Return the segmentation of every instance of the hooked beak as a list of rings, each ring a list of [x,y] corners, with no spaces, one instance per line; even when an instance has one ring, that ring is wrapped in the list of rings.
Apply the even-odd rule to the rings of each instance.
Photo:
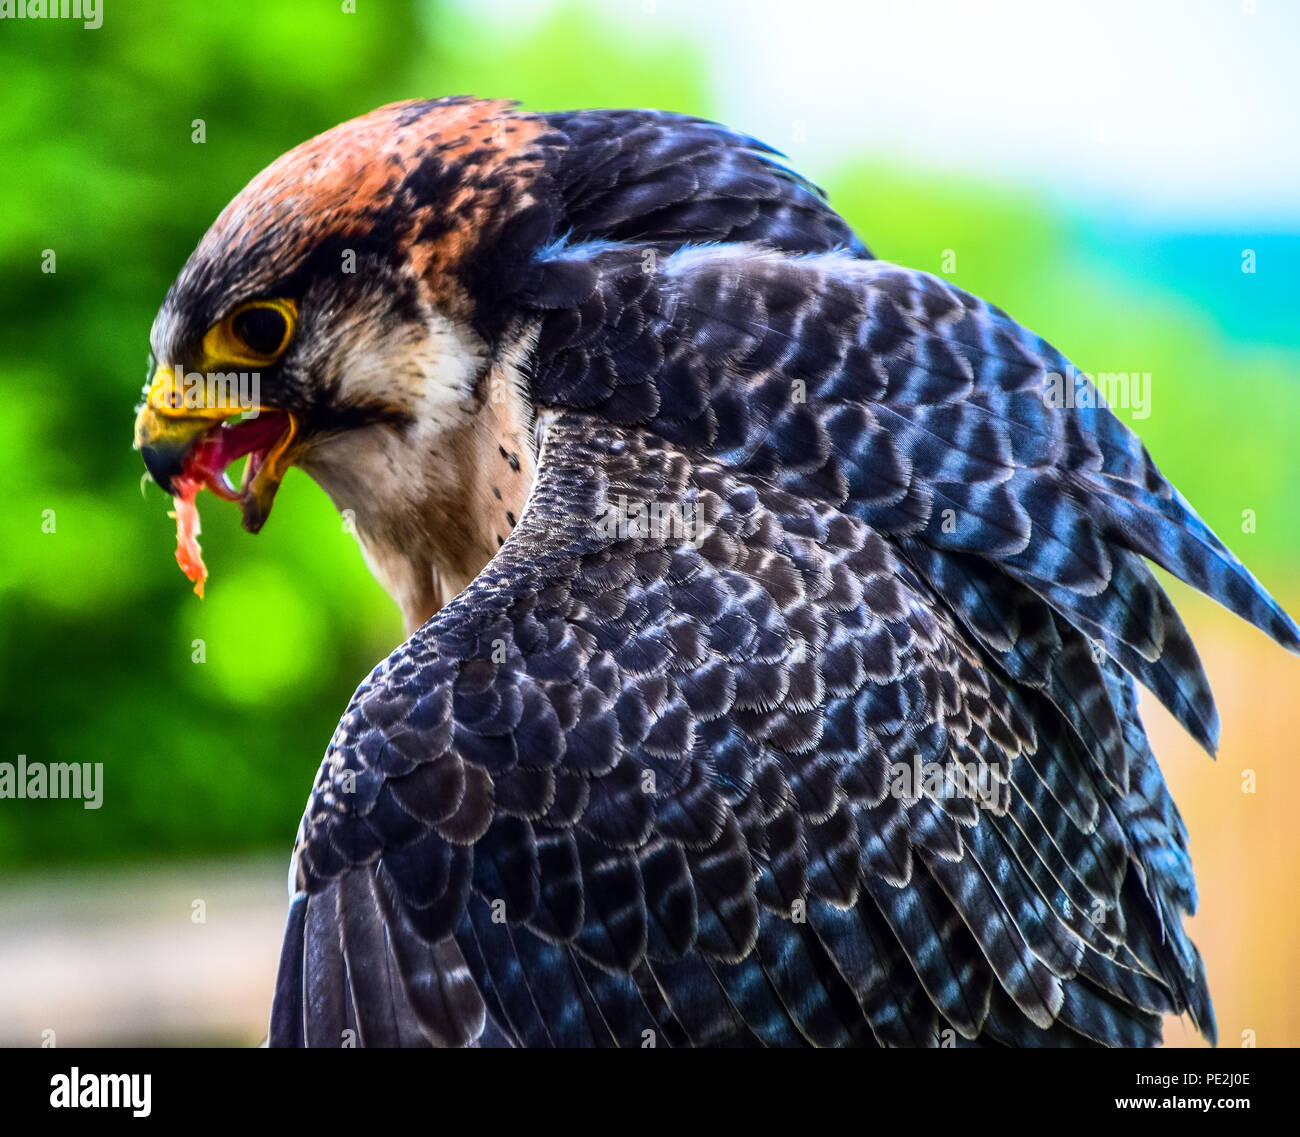
[[[249,408],[236,405],[212,384],[188,386],[183,368],[158,367],[135,420],[134,441],[152,478],[168,494],[178,493],[177,479],[183,478],[212,490],[217,496],[240,503],[245,529],[256,534],[266,521],[278,487],[300,448],[298,419],[290,413],[260,406]],[[240,487],[236,489],[225,476],[226,467],[245,454],[249,458]]]

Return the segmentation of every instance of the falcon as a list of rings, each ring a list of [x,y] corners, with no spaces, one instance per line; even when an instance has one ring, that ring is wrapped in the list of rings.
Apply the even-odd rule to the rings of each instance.
[[[262,528],[287,468],[304,469],[351,518],[368,565],[402,611],[407,637],[359,686],[324,754],[292,853],[289,911],[268,1029],[270,1046],[1144,1046],[1160,1042],[1162,1014],[1184,1014],[1212,1041],[1215,1027],[1202,961],[1182,926],[1197,901],[1185,830],[1137,714],[1139,681],[1211,753],[1220,731],[1205,671],[1152,563],[1198,588],[1297,653],[1298,628],[1161,474],[1143,446],[1085,380],[1080,399],[1053,398],[1071,363],[1003,312],[940,278],[875,259],[819,192],[762,143],[705,120],[652,111],[526,112],[507,102],[458,98],[389,105],[304,142],[257,175],[218,217],[169,290],[151,333],[158,369],[135,436],[152,478],[189,503],[200,485],[239,504],[247,530]],[[172,389],[188,373],[258,377],[256,416]],[[238,488],[223,473],[241,455],[249,459]]]

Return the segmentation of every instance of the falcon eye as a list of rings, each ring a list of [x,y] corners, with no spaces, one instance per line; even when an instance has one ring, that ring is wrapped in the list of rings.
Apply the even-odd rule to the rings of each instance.
[[[277,354],[286,337],[288,329],[287,321],[281,312],[273,308],[258,307],[245,310],[232,317],[231,328],[237,340],[256,354],[271,356]]]
[[[261,300],[248,303],[236,309],[208,332],[204,346],[210,359],[221,362],[267,364],[279,357],[287,347],[296,325],[297,309],[292,300]]]

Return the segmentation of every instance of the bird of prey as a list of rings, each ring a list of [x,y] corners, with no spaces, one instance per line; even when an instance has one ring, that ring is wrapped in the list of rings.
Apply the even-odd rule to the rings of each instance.
[[[391,104],[303,143],[258,174],[218,217],[168,292],[151,334],[158,371],[135,432],[151,475],[190,506],[199,485],[240,503],[246,529],[260,529],[287,467],[300,466],[351,516],[367,562],[402,611],[408,638],[361,683],[326,749],[293,850],[288,919],[270,1018],[271,1046],[1139,1046],[1159,1043],[1162,1014],[1183,1013],[1212,1040],[1215,1026],[1202,962],[1181,923],[1197,902],[1186,834],[1136,711],[1139,681],[1210,751],[1219,728],[1204,669],[1151,561],[1298,651],[1298,628],[1161,474],[1143,446],[1085,381],[1079,400],[1051,396],[1070,363],[1001,310],[937,277],[875,259],[815,187],[761,142],[705,120],[649,110],[528,113],[507,102],[459,98]],[[257,373],[261,411],[255,418],[173,389],[188,374]],[[221,471],[248,453],[239,488]]]

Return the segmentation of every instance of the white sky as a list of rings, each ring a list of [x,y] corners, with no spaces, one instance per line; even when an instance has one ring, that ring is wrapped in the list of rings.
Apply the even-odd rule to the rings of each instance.
[[[1283,227],[1300,221],[1300,0],[841,0],[577,0],[597,18],[646,36],[689,36],[707,55],[716,116],[775,145],[814,178],[853,150],[910,161],[940,170],[955,167],[996,181],[1011,178],[1126,213],[1157,216],[1171,222],[1271,222]],[[502,36],[517,36],[552,5],[548,0],[459,0],[496,23]]]

